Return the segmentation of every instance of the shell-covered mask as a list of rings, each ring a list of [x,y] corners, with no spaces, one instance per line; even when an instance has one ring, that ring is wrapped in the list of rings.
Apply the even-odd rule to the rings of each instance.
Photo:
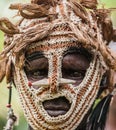
[[[116,61],[115,56],[107,46],[108,42],[113,38],[108,34],[104,33],[103,27],[106,23],[107,28],[107,22],[102,25],[102,19],[101,15],[105,15],[102,12],[106,11],[106,14],[110,13],[105,10],[96,9],[97,2],[95,1],[91,4],[87,6],[86,1],[64,0],[49,0],[45,2],[40,0],[36,1],[32,1],[28,4],[15,4],[11,5],[10,9],[18,9],[21,16],[23,17],[18,25],[14,26],[9,20],[3,18],[0,22],[6,24],[6,29],[1,24],[1,29],[6,33],[5,48],[1,54],[1,62],[6,66],[6,70],[2,71],[0,78],[2,80],[6,73],[7,81],[8,83],[13,81],[18,91],[23,110],[28,122],[34,130],[75,130],[80,124],[92,106],[98,94],[102,77],[107,70],[111,69],[116,71]],[[110,27],[108,23],[108,27],[111,29],[109,31],[113,32],[112,24],[110,22]],[[94,10],[90,9],[94,7]]]

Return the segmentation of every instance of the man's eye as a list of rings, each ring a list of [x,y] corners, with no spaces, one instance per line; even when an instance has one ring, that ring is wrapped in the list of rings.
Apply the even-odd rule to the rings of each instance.
[[[44,72],[42,71],[37,71],[32,73],[33,76],[37,76],[44,75]]]
[[[43,76],[47,76],[47,70],[36,70],[38,71],[31,72],[31,75],[36,77]]]
[[[34,81],[42,79],[47,77],[48,75],[48,70],[46,69],[42,69],[40,70],[36,70],[32,71],[34,70],[28,71],[26,72],[27,76],[30,81]]]
[[[79,78],[83,77],[83,74],[82,73],[77,71],[72,71],[74,72],[70,72],[70,76],[75,77],[81,77]]]
[[[81,71],[83,72],[79,71],[77,71],[70,69],[72,70],[69,69],[67,70],[63,70],[63,77],[66,78],[77,80],[83,79],[85,74],[85,72]]]

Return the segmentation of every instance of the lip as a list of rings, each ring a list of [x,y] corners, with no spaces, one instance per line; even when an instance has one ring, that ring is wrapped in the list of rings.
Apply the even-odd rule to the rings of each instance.
[[[43,106],[45,110],[46,112],[47,110],[48,115],[50,115],[52,117],[57,117],[57,116],[66,114],[70,108],[71,105],[68,100],[64,97],[58,97],[60,98],[50,99],[52,100],[47,100],[43,102]]]

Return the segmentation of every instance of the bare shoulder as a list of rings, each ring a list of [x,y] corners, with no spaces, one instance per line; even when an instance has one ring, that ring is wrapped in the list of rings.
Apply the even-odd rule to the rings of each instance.
[[[116,130],[116,96],[115,94],[112,98],[110,105],[109,110],[107,117],[106,126],[105,130]]]

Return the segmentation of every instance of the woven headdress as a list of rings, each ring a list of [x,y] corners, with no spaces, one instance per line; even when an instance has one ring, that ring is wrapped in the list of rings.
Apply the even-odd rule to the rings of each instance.
[[[112,77],[113,73],[116,69],[116,55],[109,49],[108,45],[111,40],[115,39],[115,31],[113,30],[112,23],[110,17],[110,13],[112,9],[97,9],[97,1],[95,0],[32,0],[31,3],[25,4],[12,4],[9,9],[14,9],[18,10],[18,14],[23,17],[18,24],[14,25],[6,18],[0,18],[0,28],[5,34],[4,50],[0,53],[0,82],[6,76],[7,83],[14,82],[19,93],[20,100],[26,117],[29,123],[33,129],[38,130],[75,130],[79,125],[91,107],[95,100],[99,90],[102,77],[107,70],[109,73],[109,88],[112,89],[113,83]],[[89,67],[82,82],[76,87],[73,86],[73,82],[62,78],[62,61],[64,53],[71,47],[74,48],[83,48],[90,52],[93,58],[92,59]],[[27,60],[26,55],[29,55],[37,51],[41,51],[48,60],[49,67],[48,68],[48,76],[46,79],[42,79],[37,82],[28,85],[28,79],[24,69]],[[44,101],[58,98],[60,97],[64,97],[70,102],[71,106],[69,110],[65,115],[61,115],[57,117],[51,117],[44,109],[42,104]],[[34,89],[34,85],[38,86],[37,89]],[[62,84],[62,88],[58,87]]]

